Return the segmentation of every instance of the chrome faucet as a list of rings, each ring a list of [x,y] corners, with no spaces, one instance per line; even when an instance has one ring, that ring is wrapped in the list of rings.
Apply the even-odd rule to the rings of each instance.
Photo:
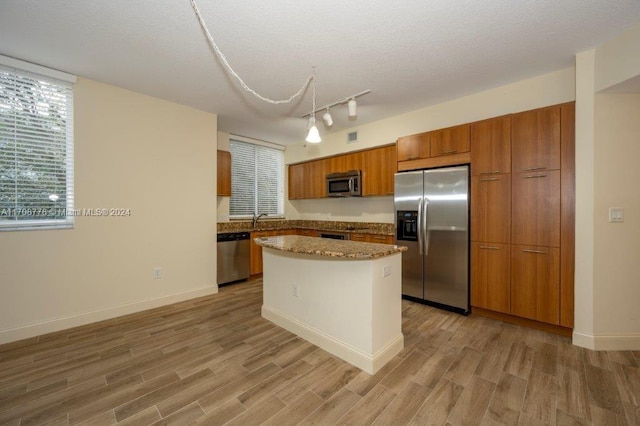
[[[255,212],[253,215],[253,228],[255,228],[259,219],[264,216],[268,216],[267,215],[266,213],[261,214],[256,216]]]

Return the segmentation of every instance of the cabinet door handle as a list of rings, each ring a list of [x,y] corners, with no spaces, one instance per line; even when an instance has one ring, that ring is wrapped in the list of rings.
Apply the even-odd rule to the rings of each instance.
[[[542,254],[547,254],[547,252],[538,250],[526,249],[522,249],[522,251],[527,253]]]
[[[528,175],[523,177],[524,179],[537,178],[542,178],[547,177],[546,173],[545,175]]]
[[[386,237],[382,236],[374,236],[373,238],[377,240],[386,240]]]
[[[548,169],[545,167],[534,167],[530,168],[524,168],[520,170],[527,172],[525,171],[531,171],[544,170]]]
[[[497,250],[499,250],[499,247],[491,246],[479,246],[480,249]]]
[[[495,171],[490,171],[480,172],[481,176],[483,174],[499,174],[500,172],[500,170],[493,170]]]
[[[494,178],[481,178],[478,180],[482,182],[487,181],[497,181],[501,179],[497,177],[492,177]]]

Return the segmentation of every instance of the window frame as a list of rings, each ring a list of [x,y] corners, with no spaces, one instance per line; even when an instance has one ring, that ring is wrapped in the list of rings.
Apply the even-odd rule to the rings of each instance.
[[[13,58],[0,55],[0,71],[62,87],[67,91],[66,105],[65,138],[65,198],[66,202],[64,206],[55,206],[56,209],[64,209],[65,215],[64,219],[34,219],[12,220],[0,220],[0,232],[12,231],[31,230],[74,229],[76,212],[74,208],[74,113],[73,105],[74,99],[74,85],[77,80],[76,76],[63,72]],[[36,218],[44,208],[25,209],[25,214],[33,214]]]

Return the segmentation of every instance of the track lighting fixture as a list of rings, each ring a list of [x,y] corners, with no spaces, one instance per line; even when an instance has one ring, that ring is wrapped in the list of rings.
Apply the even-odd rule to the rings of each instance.
[[[357,116],[357,104],[355,98],[351,98],[348,102],[347,104],[348,108],[348,116],[349,118],[353,118]]]
[[[356,94],[346,97],[332,103],[323,106],[316,109],[314,101],[312,112],[303,115],[302,117],[313,117],[316,113],[324,110],[322,117],[326,127],[331,127],[333,124],[333,118],[329,110],[329,109],[339,105],[347,105],[348,114],[348,118],[352,120],[357,117],[357,107],[356,98],[369,94],[372,90],[366,90]],[[311,84],[314,85],[314,81],[312,80]],[[315,91],[314,93],[314,100],[315,98]]]
[[[325,113],[324,113],[322,117],[324,122],[327,127],[331,127],[333,124],[333,119],[329,111],[329,108],[327,108]]]

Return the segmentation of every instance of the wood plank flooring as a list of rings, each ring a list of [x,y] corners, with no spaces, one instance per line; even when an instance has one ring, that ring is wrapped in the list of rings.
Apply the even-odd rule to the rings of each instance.
[[[261,318],[262,283],[260,279],[222,288],[219,294],[0,346],[0,425],[110,425],[260,424],[277,425],[313,424],[440,425],[554,425],[640,425],[640,352],[594,352],[574,346],[565,338],[476,316],[465,317],[403,300],[403,330],[406,348],[373,377]]]

